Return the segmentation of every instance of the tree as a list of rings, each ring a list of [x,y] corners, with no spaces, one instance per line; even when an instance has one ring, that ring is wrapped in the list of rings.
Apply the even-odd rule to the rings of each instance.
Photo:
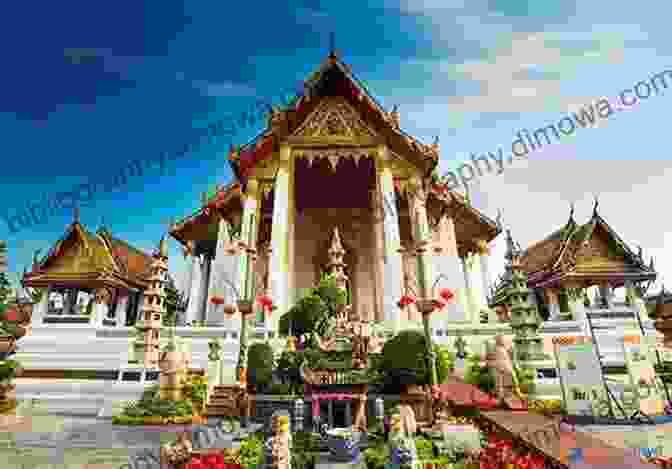
[[[4,313],[7,307],[7,300],[11,292],[11,286],[9,281],[7,277],[6,268],[7,245],[4,241],[0,241],[0,313]]]
[[[166,296],[165,301],[166,306],[162,321],[164,325],[174,325],[176,318],[178,312],[183,312],[184,303],[182,294],[178,290],[172,277],[168,274],[165,289]]]
[[[322,335],[326,334],[331,318],[335,317],[339,307],[347,302],[347,293],[339,289],[336,284],[335,276],[324,274],[318,285],[310,290],[307,295],[300,299],[286,314],[281,317],[279,325],[281,335],[288,335],[291,326],[292,334],[296,336],[304,334],[315,333]]]

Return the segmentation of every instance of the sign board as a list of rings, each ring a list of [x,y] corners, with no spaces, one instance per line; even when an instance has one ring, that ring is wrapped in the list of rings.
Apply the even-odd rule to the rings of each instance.
[[[605,410],[606,393],[600,364],[591,338],[586,336],[578,336],[574,337],[553,337],[554,351],[565,405],[569,415],[576,415],[591,416],[608,414],[608,403]]]
[[[664,413],[664,406],[662,396],[662,390],[659,382],[657,381],[653,365],[655,358],[656,343],[655,336],[623,336],[623,349],[631,385],[635,391],[635,397],[639,410],[646,415],[660,415]]]

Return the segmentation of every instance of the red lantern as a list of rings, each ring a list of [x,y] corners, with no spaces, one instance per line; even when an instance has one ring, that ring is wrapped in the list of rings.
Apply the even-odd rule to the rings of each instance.
[[[403,295],[400,299],[397,304],[399,308],[403,308],[409,305],[414,304],[416,303],[416,299],[409,295]]]
[[[439,292],[439,297],[443,300],[444,304],[452,304],[454,301],[455,295],[453,291],[451,289],[447,288],[442,288]]]
[[[257,303],[258,303],[263,307],[264,311],[269,312],[274,310],[275,308],[273,301],[273,299],[268,295],[262,295],[258,297],[257,298]]]
[[[217,296],[214,296],[210,298],[210,303],[216,305],[221,305],[225,303],[225,299],[221,297]]]

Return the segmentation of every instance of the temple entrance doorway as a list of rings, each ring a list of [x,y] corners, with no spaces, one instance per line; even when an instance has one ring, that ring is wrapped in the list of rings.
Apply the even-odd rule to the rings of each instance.
[[[352,158],[341,158],[333,169],[331,162],[325,158],[313,159],[311,164],[304,158],[295,159],[294,203],[296,210],[294,230],[293,273],[295,280],[294,285],[299,292],[314,287],[329,262],[328,252],[334,228],[338,228],[342,246],[346,252],[344,258],[350,298],[353,309],[363,314],[363,319],[373,320],[376,312],[376,258],[376,229],[373,222],[373,204],[371,197],[376,187],[375,163],[373,158],[361,157],[357,164]],[[325,155],[334,150],[324,149]],[[313,150],[319,155],[319,150]]]
[[[350,400],[324,400],[320,402],[320,418],[321,422],[325,423],[331,428],[342,428],[352,426],[351,409],[352,404]]]

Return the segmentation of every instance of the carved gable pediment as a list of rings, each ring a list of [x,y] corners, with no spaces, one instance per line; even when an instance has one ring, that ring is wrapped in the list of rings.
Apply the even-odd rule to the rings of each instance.
[[[622,270],[629,264],[625,256],[621,253],[617,252],[609,243],[608,235],[601,230],[596,230],[590,238],[580,246],[576,255],[576,265],[579,270],[599,268]]]
[[[314,138],[345,137],[355,139],[361,137],[373,137],[377,135],[361,118],[359,114],[344,98],[338,97],[325,97],[313,112],[309,115],[301,126],[295,131],[294,136]]]

